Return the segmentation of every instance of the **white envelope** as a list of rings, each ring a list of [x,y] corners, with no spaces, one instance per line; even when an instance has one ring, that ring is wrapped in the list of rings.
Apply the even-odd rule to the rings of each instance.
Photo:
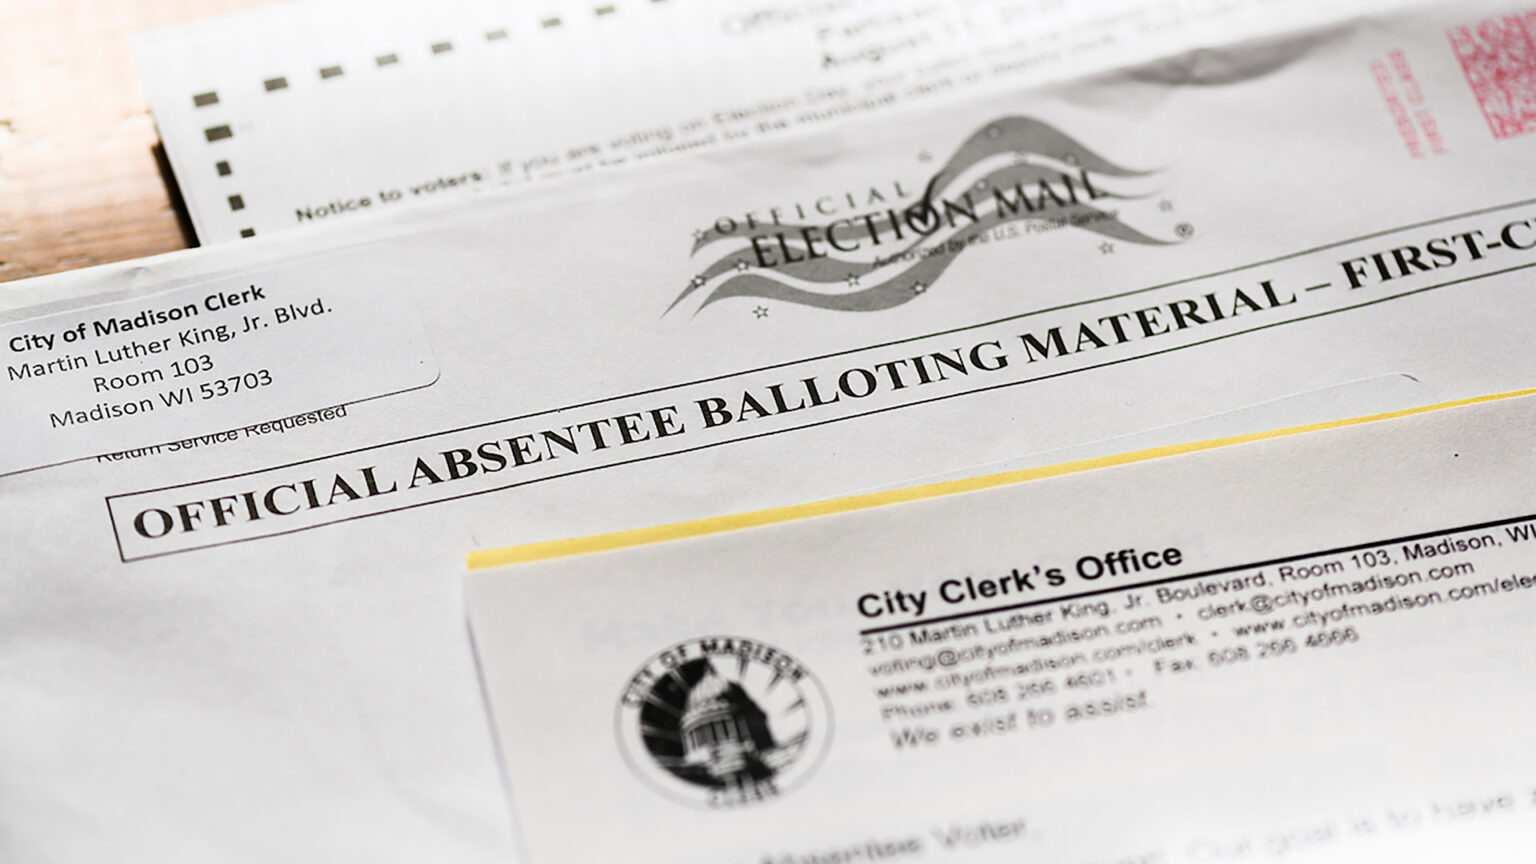
[[[506,184],[518,187],[537,181],[703,152],[790,132],[833,127],[848,119],[1071,77],[1263,34],[1273,34],[1407,5],[1403,0],[1222,0],[1094,0],[1090,3],[977,3],[954,0],[869,0],[829,3],[744,2],[740,0],[630,0],[608,3],[547,2],[534,7],[476,0],[328,0],[274,5],[174,26],[140,36],[134,46],[154,117],[199,239],[209,245],[295,228],[320,226]],[[1227,73],[1235,61],[1216,49],[1185,66],[1160,70],[1177,78]]]

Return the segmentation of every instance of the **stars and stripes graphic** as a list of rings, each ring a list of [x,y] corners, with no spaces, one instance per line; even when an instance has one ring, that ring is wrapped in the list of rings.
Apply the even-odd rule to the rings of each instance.
[[[1144,197],[1108,187],[1133,184],[1156,173],[1120,166],[1047,123],[1030,117],[1012,116],[995,119],[972,134],[929,180],[920,196],[913,203],[848,215],[820,225],[807,222],[720,226],[694,232],[692,256],[713,253],[667,309],[668,314],[689,305],[694,313],[731,298],[776,301],[827,310],[868,312],[894,308],[929,294],[955,260],[971,246],[990,241],[992,233],[1009,224],[1052,223],[1098,234],[1103,240],[1145,245],[1169,245],[1179,240],[1155,237],[1122,222],[1114,202]]]

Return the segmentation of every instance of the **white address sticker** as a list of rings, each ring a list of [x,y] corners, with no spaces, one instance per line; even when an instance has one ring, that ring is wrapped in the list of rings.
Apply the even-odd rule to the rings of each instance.
[[[422,387],[437,380],[437,366],[409,292],[389,289],[401,277],[387,250],[366,249],[204,282],[159,294],[0,326],[0,474],[157,444]]]

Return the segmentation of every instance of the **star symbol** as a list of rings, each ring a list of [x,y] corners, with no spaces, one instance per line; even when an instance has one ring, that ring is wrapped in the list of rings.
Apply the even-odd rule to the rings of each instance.
[[[987,126],[986,135],[990,138],[997,138],[1001,136],[1002,132],[1001,128],[996,125]]]
[[[1114,253],[1114,245],[1107,241],[1100,244],[1098,248],[1101,253],[1106,255]]]
[[[1158,202],[1158,207],[1160,211],[1167,212],[1174,209],[1173,203],[1167,199],[1163,199]]]
[[[708,236],[708,232],[704,230],[695,230],[693,233],[693,237],[696,242],[702,241]]]
[[[703,275],[696,275],[691,279],[689,283],[691,287],[696,289],[703,286],[707,281]]]
[[[740,260],[735,263],[735,269],[739,272],[745,272],[748,268],[747,262],[743,260]]]
[[[928,286],[919,280],[912,285],[912,292],[916,295],[920,295],[926,291]]]
[[[753,311],[756,318],[760,319],[768,317],[769,311],[767,307],[761,306],[757,306]]]
[[[850,288],[858,287],[859,283],[859,278],[856,274],[850,273],[847,277],[847,283]]]
[[[1062,160],[1065,164],[1072,165],[1077,165],[1079,160],[1075,155],[1069,153],[1064,156]]]
[[[919,162],[930,162],[932,159],[932,155],[929,151],[923,150],[916,155]]]

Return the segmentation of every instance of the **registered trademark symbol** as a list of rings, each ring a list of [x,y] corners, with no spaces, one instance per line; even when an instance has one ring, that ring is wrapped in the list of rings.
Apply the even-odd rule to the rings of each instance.
[[[1175,227],[1175,233],[1181,238],[1187,238],[1192,236],[1195,230],[1193,225],[1187,222],[1180,222]]]

